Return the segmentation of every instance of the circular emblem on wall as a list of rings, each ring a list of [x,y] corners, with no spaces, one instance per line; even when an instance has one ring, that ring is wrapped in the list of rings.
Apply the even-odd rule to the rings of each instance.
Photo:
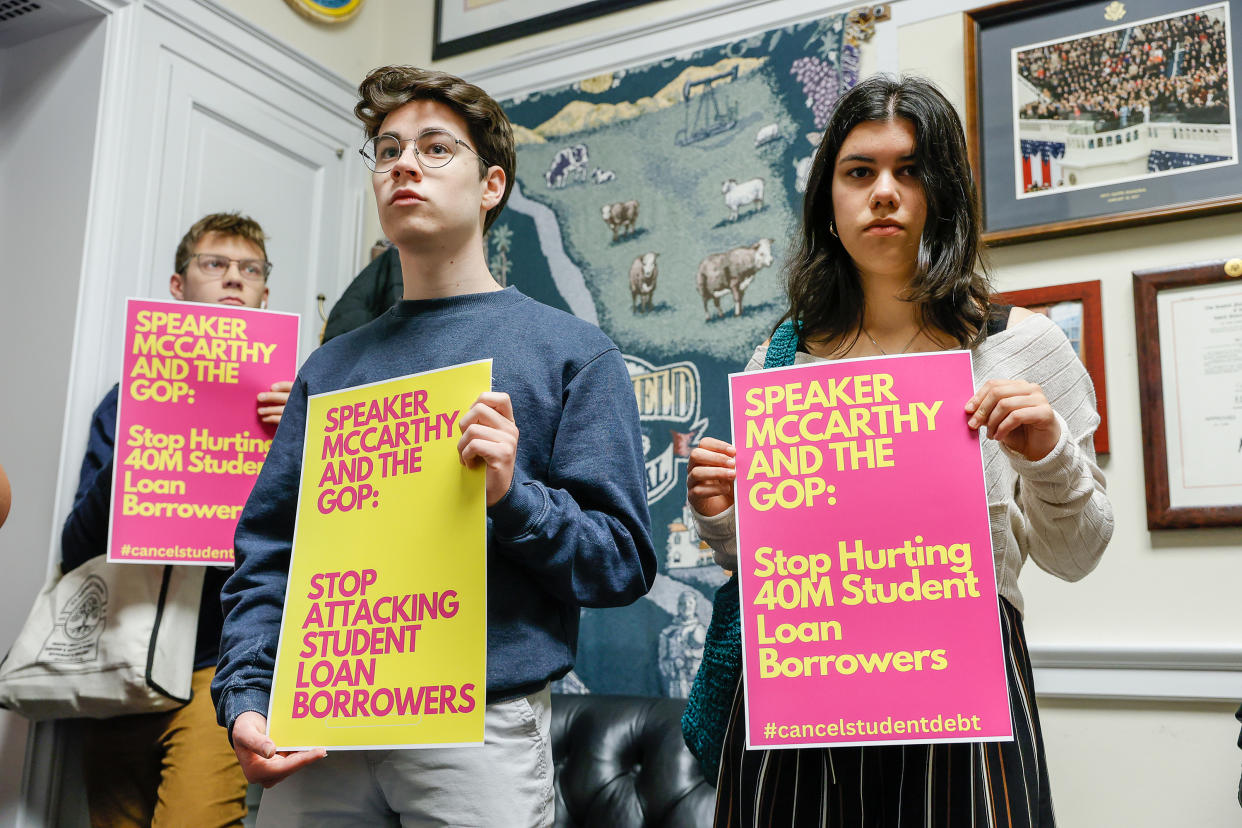
[[[286,0],[287,4],[304,16],[319,22],[337,23],[345,21],[356,15],[365,0]]]

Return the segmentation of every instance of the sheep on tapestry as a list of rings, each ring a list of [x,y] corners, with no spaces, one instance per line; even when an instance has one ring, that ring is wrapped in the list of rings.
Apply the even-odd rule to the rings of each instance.
[[[760,128],[756,134],[753,146],[758,147],[776,140],[780,139],[780,129],[779,125],[775,123],[771,123]]]
[[[774,240],[764,237],[753,245],[731,249],[727,252],[710,254],[700,263],[696,277],[696,286],[703,300],[706,320],[710,321],[713,315],[708,302],[714,302],[717,314],[724,317],[720,299],[726,294],[732,294],[734,302],[734,317],[741,316],[743,295],[758,271],[771,265],[774,261],[771,247]]]
[[[764,178],[754,178],[739,184],[735,179],[729,179],[723,182],[722,189],[725,203],[730,211],[730,221],[738,220],[740,208],[748,204],[757,205],[751,212],[755,212],[763,209],[764,190]]]

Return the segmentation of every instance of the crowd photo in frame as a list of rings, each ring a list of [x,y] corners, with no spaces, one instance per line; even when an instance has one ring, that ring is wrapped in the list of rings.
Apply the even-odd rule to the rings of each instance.
[[[1133,272],[1133,282],[1147,508],[1148,529],[1192,528],[1242,525],[1242,258]]]
[[[438,60],[652,2],[652,0],[517,0],[435,0],[434,15],[432,59]]]
[[[996,303],[1022,307],[1049,317],[1064,333],[1089,374],[1095,390],[1097,411],[1100,417],[1100,423],[1094,435],[1093,446],[1097,455],[1109,453],[1109,438],[1102,321],[1101,281],[1096,280],[1076,283],[1002,292],[993,296]]]
[[[1041,2],[1014,0],[965,13],[967,138],[980,190],[985,241],[999,244],[1193,216],[1242,208],[1242,174],[1238,146],[1238,91],[1232,71],[1240,49],[1233,25],[1242,0],[1160,0]]]

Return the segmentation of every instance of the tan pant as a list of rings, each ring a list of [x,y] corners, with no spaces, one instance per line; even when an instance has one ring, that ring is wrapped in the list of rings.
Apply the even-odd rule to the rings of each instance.
[[[93,828],[167,828],[178,827],[209,828],[239,825],[246,813],[245,797],[247,784],[224,729],[217,725],[209,688],[215,668],[197,670],[192,677],[193,699],[185,706],[169,713],[141,714],[85,722],[83,742],[83,767]]]

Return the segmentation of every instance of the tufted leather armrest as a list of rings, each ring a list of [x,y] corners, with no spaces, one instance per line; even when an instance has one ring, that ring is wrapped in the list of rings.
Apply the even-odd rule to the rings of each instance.
[[[556,827],[561,828],[705,828],[712,824],[716,789],[703,778],[697,763],[684,744],[679,723],[686,701],[679,699],[602,695],[558,695],[553,695],[551,732],[556,773]]]

